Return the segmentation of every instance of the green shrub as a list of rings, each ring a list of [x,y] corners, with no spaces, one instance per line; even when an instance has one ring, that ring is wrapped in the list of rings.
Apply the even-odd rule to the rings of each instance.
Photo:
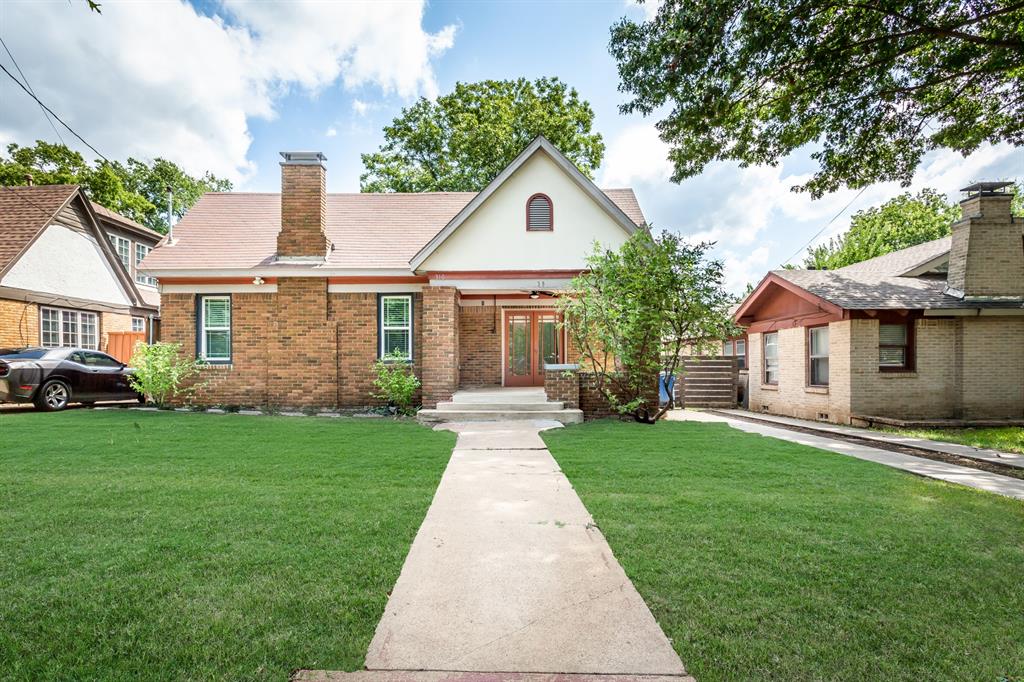
[[[160,342],[152,344],[139,342],[134,349],[130,364],[135,371],[129,375],[128,380],[133,389],[141,393],[158,406],[166,406],[170,398],[179,395],[192,393],[199,386],[195,385],[183,389],[184,382],[197,374],[203,366],[200,362],[188,359],[179,355],[181,344]]]
[[[389,407],[393,408],[396,413],[406,415],[414,413],[413,404],[414,393],[421,387],[421,381],[414,375],[412,365],[406,361],[401,353],[395,352],[376,361],[374,368],[377,376],[373,383],[378,392],[372,396],[386,401]]]

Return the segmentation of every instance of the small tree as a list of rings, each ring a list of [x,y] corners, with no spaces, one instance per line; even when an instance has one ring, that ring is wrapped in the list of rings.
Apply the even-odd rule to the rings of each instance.
[[[158,406],[166,406],[170,397],[193,392],[198,386],[194,384],[187,388],[183,388],[184,383],[200,371],[202,364],[195,360],[190,360],[179,355],[181,344],[160,342],[152,344],[138,342],[134,349],[131,361],[134,372],[127,377],[132,388],[145,396]]]
[[[673,403],[660,410],[653,390],[660,372],[674,377],[684,348],[701,351],[736,333],[728,311],[735,299],[722,289],[722,262],[705,258],[711,244],[688,245],[677,235],[665,231],[656,237],[643,230],[632,236],[619,251],[602,250],[598,244],[587,262],[588,270],[574,279],[571,294],[559,300],[569,338],[596,376],[598,390],[615,410],[642,423],[654,423]]]
[[[413,406],[413,400],[416,390],[420,389],[421,381],[414,375],[412,366],[401,352],[395,351],[377,360],[374,366],[377,376],[373,383],[378,392],[372,395],[387,402],[388,406],[394,409],[396,413],[406,415],[414,413]]]

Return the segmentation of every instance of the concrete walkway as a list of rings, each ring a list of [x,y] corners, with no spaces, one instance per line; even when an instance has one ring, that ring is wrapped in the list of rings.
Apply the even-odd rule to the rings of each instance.
[[[647,607],[623,571],[581,501],[538,435],[540,429],[558,425],[542,422],[487,422],[443,425],[460,436],[430,508],[412,546],[369,649],[365,667],[370,671],[421,671],[503,673],[567,673],[628,675],[663,675],[678,680],[685,674],[683,665]],[[492,679],[477,675],[466,679]]]
[[[1024,469],[1024,455],[976,447],[955,443],[914,437],[864,428],[827,423],[754,412],[738,409],[718,409],[716,412],[739,417],[746,417],[786,425],[796,426],[839,435],[845,435],[892,445],[907,446],[944,454],[952,455]]]
[[[970,468],[881,449],[829,437],[809,434],[744,420],[689,410],[672,410],[666,417],[671,420],[713,422],[725,423],[736,429],[802,444],[874,462],[923,476],[1024,500],[1024,480]]]

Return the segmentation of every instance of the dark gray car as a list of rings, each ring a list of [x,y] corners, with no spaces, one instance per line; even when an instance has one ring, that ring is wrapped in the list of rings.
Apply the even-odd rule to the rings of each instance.
[[[114,401],[143,398],[128,384],[128,377],[133,370],[107,354],[94,350],[78,348],[34,348],[0,349],[0,402],[33,402],[38,409],[49,411],[63,410],[71,402],[90,404],[101,401]]]

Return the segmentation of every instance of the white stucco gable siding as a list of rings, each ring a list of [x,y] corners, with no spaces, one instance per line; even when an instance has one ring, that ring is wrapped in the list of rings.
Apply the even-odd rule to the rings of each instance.
[[[0,284],[7,287],[125,306],[131,303],[110,264],[93,237],[55,222],[47,228],[4,276]]]
[[[582,269],[595,241],[606,247],[618,248],[628,237],[627,232],[590,196],[543,151],[534,154],[499,187],[418,267],[419,271],[540,270]],[[554,230],[550,231],[526,231],[526,201],[537,192],[545,194],[553,201]]]

